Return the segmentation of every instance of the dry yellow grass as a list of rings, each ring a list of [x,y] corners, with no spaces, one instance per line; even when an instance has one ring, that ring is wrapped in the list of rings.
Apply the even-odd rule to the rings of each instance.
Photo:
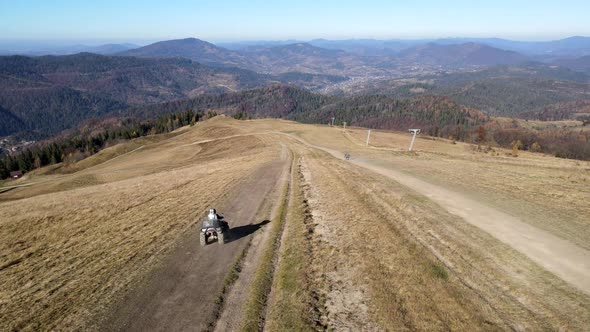
[[[543,269],[523,255],[399,183],[300,143],[291,137],[300,137],[311,143],[346,152],[385,167],[391,167],[467,195],[588,249],[590,227],[590,164],[530,153],[509,158],[501,148],[494,154],[474,151],[469,145],[442,140],[418,139],[415,153],[405,152],[410,139],[409,134],[373,131],[370,148],[364,146],[366,130],[355,128],[347,130],[275,120],[240,121],[218,117],[163,139],[117,147],[81,162],[73,174],[38,173],[26,180],[36,184],[0,194],[0,232],[0,329],[83,329],[147,272],[182,233],[190,228],[207,205],[221,200],[247,176],[272,160],[279,158],[284,146],[302,156],[302,185],[309,212],[294,203],[287,212],[287,224],[267,317],[270,327],[280,327],[283,319],[303,328],[311,326],[299,313],[313,311],[320,323],[333,329],[372,330],[583,330],[590,325],[590,298]],[[276,309],[287,307],[292,310],[284,315]],[[310,213],[313,219],[304,223],[305,213]],[[302,199],[294,190],[292,201]],[[303,237],[301,231],[314,231]]]
[[[323,194],[312,207],[319,218],[329,217],[319,235],[336,241],[320,253],[322,263],[334,261],[324,272],[324,277],[332,278],[327,293],[329,310],[334,316],[329,319],[330,326],[338,328],[367,328],[353,324],[366,321],[362,315],[364,305],[386,328],[435,329],[551,329],[582,329],[590,323],[588,297],[541,268],[524,256],[480,230],[449,214],[423,196],[414,193],[394,182],[361,170],[354,171],[328,156],[316,157],[317,162],[310,161],[311,187]],[[584,247],[588,243],[588,192],[585,172],[589,165],[583,162],[559,159],[539,154],[523,153],[519,158],[507,157],[501,149],[499,156],[476,152],[467,144],[453,144],[449,141],[421,139],[417,142],[417,153],[404,152],[410,139],[408,134],[384,132],[373,133],[379,148],[367,148],[363,146],[366,131],[352,128],[347,134],[339,129],[268,120],[255,122],[250,130],[275,131],[296,135],[314,144],[352,153],[353,157],[369,158],[379,164],[401,169],[408,173],[467,194],[485,203],[513,213],[524,220]],[[555,174],[578,179],[567,182]],[[379,224],[376,220],[389,221],[389,225]],[[345,299],[358,299],[348,304]]]
[[[33,197],[0,204],[0,304],[0,329],[83,329],[97,313],[104,310],[142,275],[146,273],[183,232],[196,223],[200,213],[213,203],[222,200],[243,178],[276,156],[276,145],[270,145],[255,137],[229,139],[217,144],[208,143],[201,146],[178,147],[182,144],[201,136],[198,127],[194,133],[166,140],[153,147],[71,175],[68,179],[71,188],[58,187],[52,182],[42,183],[22,191],[18,195],[29,195]],[[106,183],[92,185],[97,179]],[[203,152],[202,157],[194,151]]]
[[[590,304],[587,297],[537,266],[525,257],[476,228],[447,213],[424,197],[415,194],[392,181],[318,153],[314,158],[308,158],[312,191],[310,203],[317,225],[317,231],[327,242],[322,258],[324,273],[332,281],[327,293],[328,309],[334,316],[329,318],[329,325],[343,328],[362,329],[372,328],[370,322],[379,322],[381,328],[389,330],[483,330],[528,329],[532,330],[568,328],[580,330],[590,322],[590,313],[586,310]],[[362,314],[364,306],[372,319],[367,321]]]
[[[582,247],[590,250],[590,207],[587,203],[590,199],[590,162],[560,159],[537,153],[521,152],[517,158],[506,155],[509,150],[495,149],[498,154],[477,152],[467,144],[448,144],[443,141],[436,141],[423,139],[416,142],[417,153],[408,157],[406,152],[395,153],[369,149],[363,152],[381,162],[440,185],[468,194],[484,201],[493,206],[501,208],[519,217],[526,222],[553,233]],[[402,149],[410,137],[386,133],[375,133],[375,144],[382,147]],[[364,131],[355,130],[344,136],[354,142],[359,140]]]
[[[448,140],[423,137],[417,139],[414,153],[407,152],[411,137],[408,133],[373,130],[371,136],[371,147],[365,147],[366,130],[358,128],[347,129],[346,133],[340,128],[331,128],[326,126],[306,125],[285,121],[266,120],[253,122],[249,130],[269,131],[277,130],[298,136],[313,144],[337,150],[350,152],[353,158],[360,156],[377,164],[392,167],[441,186],[467,194],[492,206],[504,210],[530,224],[550,232],[590,250],[590,202],[590,162],[557,158],[542,154],[521,151],[518,157],[507,156],[511,151],[506,149],[494,148],[495,153],[476,152],[473,145],[459,142],[455,144]]]

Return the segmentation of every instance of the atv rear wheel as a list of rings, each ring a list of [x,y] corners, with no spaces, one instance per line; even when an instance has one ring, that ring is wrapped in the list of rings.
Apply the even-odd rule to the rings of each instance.
[[[206,237],[204,233],[202,231],[200,234],[200,244],[201,246],[205,246],[207,243]]]
[[[223,233],[219,233],[218,236],[218,241],[220,244],[224,244],[225,242],[225,234]]]

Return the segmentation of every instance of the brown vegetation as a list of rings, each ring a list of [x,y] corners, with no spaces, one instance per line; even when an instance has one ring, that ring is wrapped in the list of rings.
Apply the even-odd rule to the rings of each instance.
[[[288,196],[275,195],[282,208],[265,233],[269,237],[257,251],[256,267],[244,306],[244,329],[282,330],[291,327],[302,330],[340,329],[361,330],[583,330],[590,322],[590,297],[543,269],[526,256],[402,184],[353,164],[356,157],[462,193],[588,250],[588,239],[590,164],[519,150],[518,137],[513,139],[519,158],[505,156],[513,150],[470,145],[438,138],[418,139],[413,153],[407,153],[409,134],[373,130],[370,147],[365,147],[366,130],[358,128],[341,129],[275,120],[240,121],[218,117],[166,138],[124,148],[113,147],[78,163],[80,167],[70,174],[30,174],[33,185],[1,193],[1,198],[19,200],[0,204],[0,231],[2,255],[0,259],[0,327],[11,328],[85,329],[95,315],[110,307],[128,288],[133,287],[196,220],[194,213],[223,198],[245,177],[289,149],[297,156]],[[330,149],[350,152],[352,161],[340,160],[298,139]],[[245,286],[230,266],[227,287]],[[490,132],[485,128],[477,133],[489,137]]]

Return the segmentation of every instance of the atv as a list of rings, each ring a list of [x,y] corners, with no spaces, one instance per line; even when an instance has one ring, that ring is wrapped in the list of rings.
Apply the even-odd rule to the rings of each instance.
[[[223,215],[218,215],[215,209],[210,209],[208,214],[206,218],[202,221],[200,236],[200,243],[202,247],[208,244],[210,238],[216,238],[219,244],[224,244],[226,239],[229,232],[229,225],[224,219]]]

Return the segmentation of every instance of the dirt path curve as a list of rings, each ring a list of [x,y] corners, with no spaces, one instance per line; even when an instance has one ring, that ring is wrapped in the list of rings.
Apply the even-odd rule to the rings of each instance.
[[[119,303],[115,305],[99,329],[107,331],[200,331],[205,329],[215,309],[215,300],[221,292],[223,281],[237,257],[244,249],[248,239],[257,227],[252,227],[263,221],[256,219],[258,211],[265,198],[274,189],[287,160],[278,160],[258,170],[238,188],[237,192],[229,194],[228,201],[222,204],[219,208],[234,229],[243,226],[244,232],[239,232],[239,237],[235,236],[222,246],[217,243],[210,244],[205,247],[200,247],[198,239],[198,229],[192,230],[164,260],[161,266],[143,282],[141,287],[132,291]]]
[[[451,213],[461,217],[466,221],[476,226],[525,255],[535,262],[590,296],[590,252],[570,242],[522,221],[518,218],[488,206],[464,195],[427,182],[403,172],[398,171],[390,167],[385,167],[378,165],[373,161],[355,155],[349,162],[388,177],[404,185],[429,198]],[[288,135],[307,145],[327,152],[336,158],[343,159],[345,155],[339,151],[311,144],[298,137]]]

